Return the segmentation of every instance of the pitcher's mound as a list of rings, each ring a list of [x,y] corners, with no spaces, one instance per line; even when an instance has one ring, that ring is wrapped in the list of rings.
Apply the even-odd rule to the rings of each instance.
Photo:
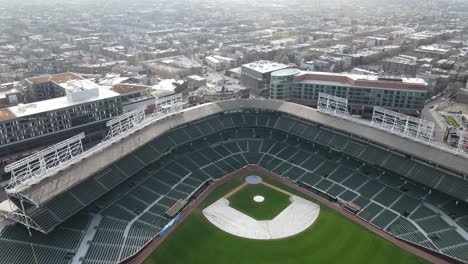
[[[260,203],[264,201],[266,199],[262,196],[258,195],[256,196],[252,199],[256,202]]]

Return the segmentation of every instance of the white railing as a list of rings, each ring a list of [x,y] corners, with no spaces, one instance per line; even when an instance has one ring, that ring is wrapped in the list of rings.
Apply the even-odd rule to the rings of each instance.
[[[25,158],[6,166],[5,172],[11,172],[11,180],[6,188],[7,192],[16,192],[16,187],[28,181],[32,181],[31,184],[36,179],[59,167],[63,164],[79,156],[83,153],[82,139],[86,136],[82,133],[45,149],[37,152]]]
[[[108,133],[104,141],[106,141],[124,134],[133,128],[138,127],[142,123],[143,123],[145,119],[145,115],[146,105],[136,109],[119,116],[107,122],[106,124],[109,128]]]

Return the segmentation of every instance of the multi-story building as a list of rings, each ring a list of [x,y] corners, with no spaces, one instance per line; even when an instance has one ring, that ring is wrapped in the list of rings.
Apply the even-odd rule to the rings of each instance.
[[[174,57],[169,57],[152,60],[145,61],[141,64],[153,73],[164,78],[183,78],[190,75],[202,75],[202,65],[184,56],[172,56]]]
[[[15,159],[41,148],[66,139],[82,132],[86,132],[85,144],[101,140],[107,132],[106,121],[122,113],[121,95],[113,91],[102,87],[88,80],[72,80],[59,85],[65,95],[61,97],[0,109],[0,164],[10,159]]]
[[[148,96],[150,87],[151,86],[132,84],[121,83],[113,86],[111,90],[121,95],[122,109],[126,112],[131,111],[139,107],[143,106],[154,105],[155,99],[153,96]]]
[[[290,68],[289,66],[284,64],[268,61],[259,61],[250,63],[241,66],[241,84],[250,89],[253,94],[259,94],[266,90],[268,90],[270,81],[270,74],[275,71],[282,69]]]
[[[414,57],[402,55],[398,56],[384,60],[383,63],[382,67],[385,73],[386,74],[410,76],[413,77],[416,75],[418,69],[417,58],[418,57]]]
[[[270,97],[274,99],[278,99],[290,101],[312,106],[316,106],[319,93],[324,93],[348,99],[350,110],[353,114],[360,114],[365,115],[372,112],[373,106],[378,106],[412,115],[419,115],[424,105],[427,94],[426,89],[426,83],[423,79],[413,78],[390,78],[368,75],[342,74],[318,72],[304,72],[294,69],[284,69],[272,73],[270,83]]]
[[[215,55],[211,56],[209,56],[205,58],[205,63],[209,66],[216,71],[219,71],[229,69],[235,66],[235,60],[231,58],[224,57]]]
[[[34,102],[39,101],[61,97],[65,96],[65,91],[61,85],[62,84],[72,80],[82,80],[82,77],[73,73],[66,73],[52,75],[48,75],[42,76],[26,79],[27,89],[27,100],[30,102]]]

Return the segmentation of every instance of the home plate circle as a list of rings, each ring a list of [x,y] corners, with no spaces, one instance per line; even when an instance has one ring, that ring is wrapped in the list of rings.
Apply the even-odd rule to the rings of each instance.
[[[262,196],[258,195],[253,198],[254,201],[259,203],[264,201],[266,199]]]

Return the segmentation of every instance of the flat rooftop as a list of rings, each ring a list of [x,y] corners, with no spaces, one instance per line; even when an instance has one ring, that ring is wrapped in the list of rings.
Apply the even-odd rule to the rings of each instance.
[[[393,79],[386,77],[372,75],[350,74],[346,74],[322,72],[311,72],[303,71],[294,77],[294,82],[318,82],[333,83],[341,86],[346,85],[355,87],[372,88],[397,89],[406,90],[412,90],[425,91],[427,84],[422,78],[405,78]]]
[[[282,69],[289,68],[289,66],[285,64],[275,62],[267,61],[256,61],[258,62],[254,62],[242,65],[242,67],[243,67],[262,73],[267,73]]]
[[[144,91],[150,88],[150,87],[145,85],[127,84],[116,84],[110,89],[113,91],[119,94],[126,94],[134,92],[143,91]]]
[[[26,79],[26,81],[32,84],[36,84],[49,82],[53,82],[57,84],[60,84],[65,83],[72,80],[80,80],[84,79],[80,76],[76,74],[68,72],[69,73],[63,73],[59,74],[49,75],[42,76]]]
[[[184,69],[188,69],[196,67],[202,67],[200,64],[184,56],[171,56],[173,57],[168,57],[164,58],[149,60],[143,62],[143,65],[145,65],[148,67],[156,67],[154,68],[163,67],[169,68]]]
[[[97,88],[96,96],[89,97],[82,100],[76,101],[71,101],[67,96],[46,100],[36,102],[27,104],[20,104],[20,105],[7,108],[14,116],[7,119],[11,119],[17,117],[22,117],[55,110],[94,101],[96,101],[119,96],[120,94],[113,91],[101,88],[100,86],[90,81],[86,80],[82,80],[78,81],[73,81],[60,85],[67,87],[68,91],[75,92],[81,92],[84,90],[91,89],[95,90]],[[8,117],[8,112],[4,109],[0,112],[5,112]]]

